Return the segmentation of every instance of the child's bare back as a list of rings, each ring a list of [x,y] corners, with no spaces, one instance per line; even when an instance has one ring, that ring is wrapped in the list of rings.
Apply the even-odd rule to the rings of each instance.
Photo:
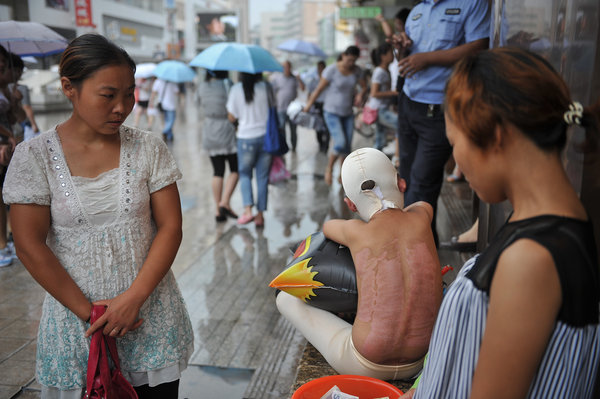
[[[384,153],[373,148],[363,148],[354,151],[347,156],[342,166],[341,175],[345,195],[344,203],[363,220],[329,220],[323,224],[323,232],[326,237],[349,248],[352,255],[356,271],[358,294],[357,315],[352,325],[332,313],[313,307],[286,293],[280,293],[276,300],[278,309],[323,355],[327,361],[338,373],[363,375],[386,380],[412,378],[421,370],[442,296],[441,270],[431,229],[433,210],[429,204],[420,201],[404,209],[403,193],[407,183],[399,177],[395,167]]]
[[[417,361],[425,355],[442,296],[441,270],[430,226],[433,210],[429,204],[421,202],[404,209],[388,209],[374,214],[368,223],[358,220],[339,220],[327,222],[324,229],[326,236],[349,247],[356,267],[358,292],[358,308],[352,331],[352,338],[355,348],[366,358],[374,363],[395,365]]]

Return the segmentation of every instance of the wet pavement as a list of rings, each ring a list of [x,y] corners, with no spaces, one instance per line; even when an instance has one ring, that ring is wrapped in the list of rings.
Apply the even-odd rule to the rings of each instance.
[[[290,248],[310,234],[321,229],[326,219],[352,217],[343,202],[343,190],[336,180],[330,188],[322,180],[327,157],[319,151],[314,131],[299,128],[297,152],[285,154],[285,162],[293,177],[286,182],[269,186],[269,202],[265,217],[265,228],[257,229],[252,223],[239,227],[233,218],[224,223],[216,223],[211,188],[212,168],[208,157],[201,149],[201,124],[199,112],[189,93],[183,111],[178,112],[175,128],[175,140],[170,146],[184,177],[178,184],[182,202],[184,239],[172,268],[178,280],[191,317],[195,336],[195,350],[180,385],[180,398],[232,398],[255,397],[251,385],[262,384],[256,373],[269,369],[271,381],[260,397],[285,398],[294,382],[297,363],[306,342],[280,318],[275,306],[273,290],[267,284],[285,265],[291,254]],[[39,386],[34,379],[36,335],[44,292],[17,260],[11,266],[0,269],[0,398],[40,398]],[[465,186],[453,185],[443,194],[449,199],[440,205],[440,215],[458,211],[469,212],[470,193]],[[443,217],[439,227],[440,239],[446,239],[470,227],[464,217],[453,223]],[[49,128],[70,115],[66,113],[38,114],[37,121],[42,128]],[[463,258],[453,253],[440,251],[441,264],[461,265]],[[232,209],[241,213],[243,206],[238,186],[231,201]],[[355,134],[354,148],[372,145],[372,139]],[[153,131],[158,132],[160,123],[156,120]],[[133,124],[131,115],[125,124]],[[340,173],[336,165],[334,178]],[[278,356],[277,367],[271,365]]]

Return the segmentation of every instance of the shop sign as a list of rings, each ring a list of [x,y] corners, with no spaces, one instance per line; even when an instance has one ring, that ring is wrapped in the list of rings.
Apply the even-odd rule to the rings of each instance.
[[[75,0],[75,8],[76,26],[84,26],[95,27],[92,20],[91,5],[91,0]]]
[[[340,13],[339,15],[340,19],[369,19],[374,18],[378,15],[382,13],[381,7],[375,6],[369,7],[348,7],[340,8]]]

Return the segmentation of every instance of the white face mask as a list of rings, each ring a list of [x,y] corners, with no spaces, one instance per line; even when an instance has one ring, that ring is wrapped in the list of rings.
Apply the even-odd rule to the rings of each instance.
[[[368,221],[378,211],[390,208],[397,208],[402,209],[404,205],[404,198],[398,187],[397,172],[394,166],[387,156],[382,152],[373,148],[360,148],[347,156],[342,166],[341,173],[343,187],[346,195],[356,206],[359,214],[363,220]]]

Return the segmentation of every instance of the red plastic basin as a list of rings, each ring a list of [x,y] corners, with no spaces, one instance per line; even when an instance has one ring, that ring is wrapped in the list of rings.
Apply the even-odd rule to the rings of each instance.
[[[370,399],[384,397],[388,396],[391,399],[398,399],[403,393],[401,390],[386,382],[375,378],[353,375],[336,375],[323,377],[307,382],[295,391],[291,399],[319,399],[331,389],[336,384],[342,392],[356,396],[362,399]]]

